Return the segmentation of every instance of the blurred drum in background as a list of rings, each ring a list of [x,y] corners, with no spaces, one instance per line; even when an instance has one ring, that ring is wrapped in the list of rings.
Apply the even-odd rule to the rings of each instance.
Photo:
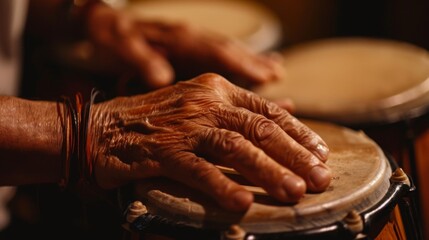
[[[223,172],[246,187],[255,194],[255,201],[247,212],[239,213],[228,212],[222,209],[208,197],[179,183],[164,179],[155,179],[137,184],[134,196],[139,201],[129,205],[126,216],[128,229],[136,231],[145,239],[223,239],[227,240],[262,239],[353,239],[357,238],[382,239],[414,239],[413,230],[414,220],[411,215],[402,214],[401,198],[414,188],[409,179],[401,169],[397,169],[394,162],[388,160],[376,143],[362,133],[327,123],[312,121],[303,121],[311,128],[325,139],[331,150],[327,163],[331,168],[334,176],[328,189],[322,193],[308,193],[297,204],[282,204],[269,197],[263,190],[247,182],[231,169],[220,167]],[[168,238],[155,238],[161,235]]]
[[[407,43],[385,40],[361,38],[339,38],[316,41],[292,47],[284,52],[285,76],[283,80],[254,89],[258,94],[271,100],[280,100],[286,97],[292,98],[296,106],[296,115],[303,117],[326,120],[365,130],[372,137],[380,144],[383,149],[394,155],[401,165],[408,164],[408,161],[402,161],[404,153],[400,150],[408,146],[409,134],[416,126],[411,126],[411,121],[425,115],[429,107],[429,55],[427,51]],[[404,166],[409,172],[412,166]]]
[[[133,16],[147,20],[152,20],[177,23],[189,23],[204,30],[213,32],[239,40],[256,52],[261,52],[274,49],[281,43],[282,35],[282,30],[280,22],[276,16],[267,8],[255,1],[206,0],[202,1],[196,0],[144,0],[140,1],[131,1],[125,9]]]
[[[390,123],[419,116],[428,111],[429,105],[429,54],[424,50],[412,45],[393,41],[357,38],[323,40],[302,44],[285,51],[284,56],[285,75],[284,80],[266,85],[254,90],[259,94],[271,100],[276,100],[288,97],[295,101],[298,115],[308,117],[327,120],[349,125],[353,125],[365,123]]]
[[[297,116],[327,120],[363,130],[381,146],[383,150],[392,155],[405,170],[421,183],[425,182],[422,177],[417,175],[417,166],[421,167],[425,165],[416,157],[414,147],[420,136],[422,129],[427,129],[427,114],[429,107],[429,53],[425,50],[407,43],[388,40],[361,38],[333,38],[306,43],[298,45],[284,51],[285,76],[283,80],[254,89],[258,94],[271,100],[280,100],[286,97],[291,98],[295,103]],[[422,187],[419,191],[425,191]]]

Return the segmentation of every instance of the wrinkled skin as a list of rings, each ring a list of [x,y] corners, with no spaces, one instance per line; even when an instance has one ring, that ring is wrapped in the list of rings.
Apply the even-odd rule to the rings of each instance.
[[[225,177],[213,164],[220,164],[234,168],[253,183],[264,188],[273,197],[284,202],[297,201],[308,189],[312,191],[323,191],[329,184],[332,173],[324,163],[327,159],[328,149],[322,139],[286,111],[250,92],[237,87],[218,75],[212,74],[205,74],[194,79],[161,89],[149,94],[126,98],[118,98],[111,101],[94,105],[90,121],[98,123],[90,133],[92,138],[92,154],[96,181],[102,188],[112,188],[133,180],[157,176],[163,176],[177,180],[202,191],[214,198],[218,203],[227,209],[238,211],[246,210],[253,201],[253,195],[241,186]]]
[[[203,32],[185,24],[178,24],[154,22],[150,22],[132,18],[124,13],[99,4],[90,12],[87,22],[87,30],[90,38],[94,45],[103,48],[103,52],[112,53],[117,59],[121,59],[123,67],[134,70],[141,77],[143,85],[153,89],[165,86],[172,83],[174,79],[188,79],[202,73],[209,72],[217,72],[242,85],[257,84],[278,79],[282,73],[278,58],[271,56],[260,55],[253,53],[239,43],[226,37],[207,32]]]

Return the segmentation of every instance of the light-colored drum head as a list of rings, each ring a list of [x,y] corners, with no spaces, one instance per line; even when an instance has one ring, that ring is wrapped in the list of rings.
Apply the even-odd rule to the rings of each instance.
[[[289,232],[321,227],[343,219],[350,211],[355,210],[361,212],[376,204],[386,193],[390,185],[389,180],[391,173],[390,167],[380,148],[371,140],[362,133],[334,125],[310,121],[304,121],[308,125],[325,139],[331,150],[327,164],[333,171],[334,175],[331,184],[325,192],[315,194],[309,193],[296,204],[282,204],[265,195],[255,195],[255,202],[246,213],[234,213],[225,211],[204,195],[181,184],[166,180],[156,179],[138,184],[136,190],[138,198],[147,206],[149,213],[163,217],[178,224],[184,224],[196,227],[215,228],[224,228],[232,224],[239,224],[246,232],[257,233]]]
[[[429,55],[427,51],[409,44],[393,41],[357,38],[323,40],[300,45],[284,51],[285,77],[280,81],[253,90],[264,97],[273,100],[289,97],[295,102],[298,115],[315,118],[330,120],[347,124],[377,122],[390,122],[412,117],[422,114],[426,109],[429,102]]]
[[[205,30],[222,34],[242,41],[255,51],[259,52],[271,49],[278,44],[281,38],[281,27],[278,19],[267,9],[253,1],[208,0],[203,1],[195,0],[148,0],[131,2],[126,9],[132,15],[139,18],[151,20],[158,20],[177,23],[183,22],[192,24]]]

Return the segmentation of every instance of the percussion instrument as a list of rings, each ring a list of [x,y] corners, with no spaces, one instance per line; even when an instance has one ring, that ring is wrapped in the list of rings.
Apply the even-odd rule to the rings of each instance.
[[[413,186],[408,177],[400,168],[396,169],[393,161],[387,159],[380,147],[363,133],[331,124],[307,120],[303,122],[325,139],[331,150],[327,164],[333,171],[333,179],[327,190],[322,193],[307,193],[297,204],[283,204],[272,199],[261,189],[255,186],[245,186],[255,193],[255,201],[247,212],[235,213],[224,210],[206,196],[181,184],[165,179],[155,179],[138,183],[134,193],[138,201],[129,205],[126,216],[127,222],[126,227],[133,230],[139,230],[148,237],[152,233],[179,239],[284,239],[295,238],[302,239],[321,238],[350,239],[368,237],[374,237],[394,239],[405,239],[407,233],[404,223],[413,224],[413,219],[401,219],[409,214],[401,214],[396,206],[407,192],[413,190]],[[225,174],[237,174],[232,169]]]
[[[429,106],[429,54],[425,50],[410,44],[388,40],[384,40],[357,38],[338,38],[317,41],[292,47],[284,52],[285,77],[280,81],[254,89],[258,94],[271,100],[276,100],[286,97],[293,99],[297,109],[296,114],[300,116],[327,120],[349,125],[368,123],[388,123],[419,116],[426,112]]]
[[[326,120],[362,130],[379,144],[383,150],[391,154],[401,167],[421,184],[425,184],[424,175],[417,175],[418,171],[427,165],[420,154],[415,154],[415,149],[421,149],[420,139],[426,137],[422,134],[427,129],[429,101],[429,54],[426,50],[408,43],[383,39],[359,38],[333,38],[309,42],[291,47],[283,52],[285,77],[280,81],[252,89],[262,96],[271,100],[280,100],[285,97],[291,98],[296,106],[295,115],[309,118]],[[421,191],[423,196],[429,196],[426,188],[418,188],[414,201],[424,202],[429,199],[420,199],[419,195]],[[429,208],[421,205],[425,213],[424,217],[429,225]]]
[[[189,23],[206,31],[215,32],[242,41],[252,49],[258,52],[269,50],[274,48],[280,43],[282,34],[280,22],[273,13],[263,6],[254,1],[250,1],[208,0],[204,1],[192,0],[164,0],[162,1],[149,0],[145,1],[131,1],[126,9],[132,16],[148,20],[160,20],[166,22],[181,23],[179,22]]]

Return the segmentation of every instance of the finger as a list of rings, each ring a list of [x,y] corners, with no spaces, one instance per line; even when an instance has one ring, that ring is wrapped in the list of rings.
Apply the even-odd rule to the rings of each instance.
[[[229,131],[225,129],[207,129],[201,136],[199,150],[205,154],[211,159],[221,163],[221,164],[235,168],[239,172],[248,180],[256,185],[264,188],[270,195],[283,202],[294,202],[301,198],[305,192],[306,188],[305,181],[287,169],[276,162],[268,156],[260,149],[255,147],[250,141],[246,140],[243,136],[236,132]]]
[[[144,34],[149,40],[162,46],[172,53],[180,56],[179,59],[193,59],[194,63],[204,67],[205,71],[212,71],[221,72],[234,75],[239,79],[245,79],[254,83],[261,83],[281,78],[283,74],[283,68],[277,58],[257,54],[252,52],[238,41],[209,33],[202,33],[189,25],[179,24],[150,24],[152,23],[142,23]],[[166,33],[174,36],[179,40],[175,41],[165,37]]]
[[[94,164],[94,177],[98,185],[103,188],[107,189],[111,189],[122,185],[130,181],[145,178],[152,177],[160,175],[160,169],[159,162],[146,158],[139,157],[140,159],[133,161],[129,159],[121,159],[117,156],[113,155],[100,155],[95,158]]]
[[[310,190],[315,191],[322,191],[329,185],[331,177],[330,171],[326,165],[304,147],[293,139],[274,122],[259,114],[256,114],[243,108],[238,108],[231,106],[223,106],[219,112],[217,118],[223,120],[219,122],[219,127],[224,128],[241,133],[246,138],[250,140],[255,146],[259,147],[276,161],[285,166],[300,176],[304,178]],[[226,119],[224,116],[228,116]]]
[[[183,152],[172,157],[172,159],[167,160],[163,166],[163,174],[167,177],[174,179],[203,192],[214,198],[218,203],[220,205],[227,209],[234,211],[244,211],[249,208],[253,201],[253,195],[243,187],[229,179],[224,175],[214,165],[199,157],[189,152]]]
[[[165,86],[173,82],[174,75],[174,71],[172,67],[164,57],[155,51],[151,49],[151,47],[142,40],[135,38],[127,40],[128,44],[124,50],[129,50],[129,58],[130,62],[138,67],[139,71],[145,80],[147,85],[151,87],[157,88]]]
[[[276,104],[281,108],[289,112],[290,113],[294,113],[296,108],[294,103],[291,99],[287,98],[283,98],[285,99],[280,99],[273,101]]]
[[[130,166],[122,162],[115,156],[107,156],[103,154],[99,154],[94,160],[94,177],[98,185],[102,188],[109,189],[117,187],[125,183],[126,181],[125,175],[130,172]]]
[[[112,46],[122,58],[127,62],[138,69],[143,78],[148,82],[145,83],[152,87],[161,87],[170,84],[173,80],[174,74],[173,69],[166,59],[161,54],[156,51],[146,42],[144,38],[137,29],[132,29],[138,27],[137,25],[127,24],[123,24],[119,21],[115,29],[117,37],[116,38],[117,42],[113,42],[111,48]]]
[[[238,88],[236,90],[231,98],[234,105],[248,109],[255,113],[263,115],[267,118],[274,121],[277,124],[289,135],[298,142],[318,157],[321,161],[326,162],[329,153],[329,149],[327,145],[320,136],[313,131],[290,114],[285,110],[281,108],[276,104],[268,101],[265,99],[249,91]]]
[[[223,40],[213,41],[212,48],[213,57],[217,58],[219,63],[228,71],[249,80],[254,83],[263,83],[275,80],[280,79],[283,74],[283,69],[280,63],[276,59],[254,53],[239,43],[235,41],[227,39],[221,39]]]

